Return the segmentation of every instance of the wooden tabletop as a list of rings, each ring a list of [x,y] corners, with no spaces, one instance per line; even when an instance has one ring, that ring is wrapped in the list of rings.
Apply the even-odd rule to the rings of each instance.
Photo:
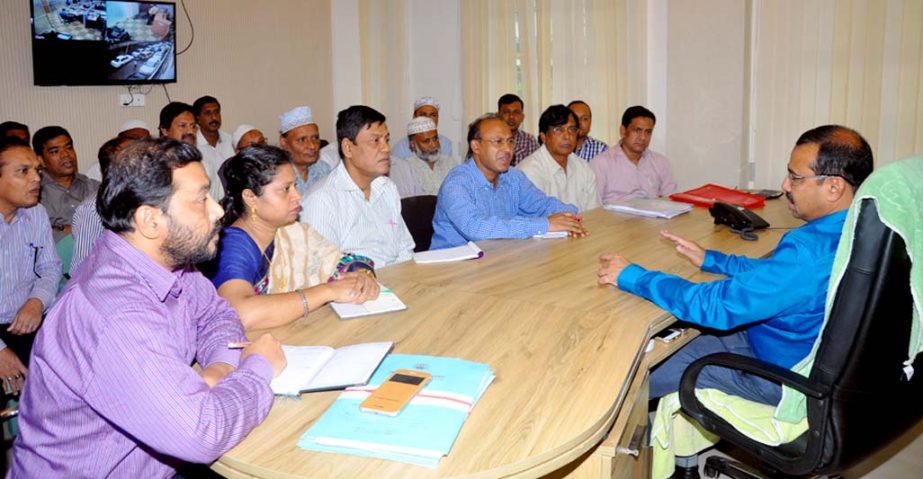
[[[339,392],[302,394],[299,399],[277,398],[267,420],[212,467],[229,477],[497,477],[515,475],[535,475],[562,467],[599,443],[620,408],[648,338],[672,321],[667,313],[648,302],[610,287],[598,287],[595,274],[600,253],[615,252],[649,269],[657,269],[699,281],[715,278],[699,271],[673,250],[672,244],[659,238],[658,231],[668,229],[708,248],[756,257],[769,254],[785,230],[802,224],[788,213],[784,200],[776,200],[755,211],[777,228],[759,232],[759,241],[745,241],[721,227],[714,226],[706,209],[700,208],[672,220],[650,219],[597,209],[586,213],[584,222],[590,234],[587,238],[548,240],[500,240],[477,242],[486,254],[482,259],[450,264],[418,265],[412,261],[379,270],[379,279],[409,305],[407,311],[343,321],[326,307],[305,320],[271,331],[285,344],[341,346],[372,341],[395,341],[394,353],[450,356],[489,364],[497,377],[471,413],[449,455],[434,469],[382,460],[302,450],[295,443],[336,398]]]

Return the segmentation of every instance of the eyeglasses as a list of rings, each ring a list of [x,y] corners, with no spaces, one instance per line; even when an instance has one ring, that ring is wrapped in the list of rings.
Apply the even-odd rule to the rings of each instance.
[[[496,147],[501,147],[505,145],[512,147],[515,147],[515,137],[511,137],[506,139],[499,138],[493,139],[478,139],[478,141],[490,143]]]
[[[787,176],[792,183],[796,183],[808,179],[815,179],[835,177],[840,177],[840,175],[831,175],[827,174],[806,176],[799,175],[791,171],[787,173]]]

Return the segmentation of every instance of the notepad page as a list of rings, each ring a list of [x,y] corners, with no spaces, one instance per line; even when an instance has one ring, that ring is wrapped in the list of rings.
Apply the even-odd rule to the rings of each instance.
[[[288,365],[279,376],[272,380],[270,385],[274,393],[278,395],[297,395],[303,390],[308,389],[308,385],[335,353],[334,349],[326,346],[297,346],[283,345],[282,348]]]
[[[414,253],[414,261],[419,264],[425,264],[451,262],[475,259],[484,255],[482,251],[474,242],[470,241],[468,243],[451,248]]]
[[[402,310],[408,308],[397,296],[393,291],[382,286],[378,298],[367,301],[361,304],[337,303],[330,303],[331,307],[341,319],[347,319]]]
[[[393,342],[379,342],[351,345],[336,349],[333,355],[312,380],[306,389],[311,390],[319,390],[366,384],[392,346]]]

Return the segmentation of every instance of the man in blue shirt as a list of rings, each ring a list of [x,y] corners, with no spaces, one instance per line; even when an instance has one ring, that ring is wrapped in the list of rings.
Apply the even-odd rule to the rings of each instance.
[[[470,240],[517,238],[526,238],[544,233],[562,231],[571,236],[586,236],[576,207],[547,196],[534,186],[522,172],[510,168],[515,140],[509,127],[497,114],[487,114],[470,123],[467,137],[469,148],[468,160],[450,171],[440,189],[433,221],[434,233],[430,249],[441,249],[463,244]]]
[[[654,398],[676,391],[683,372],[690,363],[703,356],[718,352],[731,352],[757,358],[789,369],[810,352],[823,321],[828,282],[846,214],[857,188],[872,171],[873,161],[870,146],[857,132],[841,126],[829,125],[813,129],[801,135],[791,153],[787,175],[781,184],[793,215],[808,223],[783,235],[771,258],[754,259],[704,250],[697,244],[666,232],[661,236],[675,243],[677,251],[704,271],[727,275],[725,279],[703,283],[693,283],[675,276],[642,268],[617,255],[604,255],[600,257],[599,283],[616,285],[621,289],[648,299],[682,320],[712,330],[693,341],[652,372],[650,394]],[[751,375],[724,368],[711,367],[704,370],[696,386],[702,388],[715,388],[737,396],[767,404],[777,404],[781,396],[781,385]]]

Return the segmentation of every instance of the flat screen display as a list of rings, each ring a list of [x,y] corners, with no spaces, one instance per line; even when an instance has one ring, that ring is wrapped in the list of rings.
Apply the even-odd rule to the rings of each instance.
[[[32,42],[34,83],[41,86],[64,85],[120,85],[164,83],[176,82],[176,5],[171,2],[160,2],[85,0],[29,0],[31,4]]]

